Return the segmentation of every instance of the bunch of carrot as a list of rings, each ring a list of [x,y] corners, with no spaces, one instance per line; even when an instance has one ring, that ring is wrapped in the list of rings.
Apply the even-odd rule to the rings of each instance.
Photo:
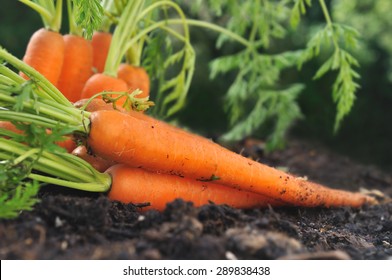
[[[40,55],[27,51],[25,63],[0,48],[0,58],[17,69],[37,86],[31,88],[30,97],[15,111],[15,97],[22,94],[26,85],[4,65],[0,75],[3,86],[0,92],[0,103],[7,110],[0,110],[0,120],[15,123],[30,123],[50,130],[59,127],[70,129],[81,144],[73,153],[47,151],[36,158],[30,178],[44,182],[91,191],[107,192],[110,199],[126,202],[151,204],[148,208],[163,210],[166,204],[176,198],[192,201],[197,206],[212,202],[239,208],[247,208],[271,206],[335,207],[344,206],[358,207],[366,203],[374,203],[373,199],[363,194],[333,189],[305,180],[243,157],[207,139],[180,129],[136,111],[117,108],[101,99],[91,98],[104,90],[112,96],[108,99],[119,105],[126,105],[129,95],[123,93],[134,89],[133,84],[127,84],[119,78],[125,76],[121,66],[121,58],[129,48],[126,31],[136,24],[132,19],[132,13],[141,9],[143,1],[128,1],[112,37],[107,34],[95,33],[91,42],[82,42],[91,55],[76,59],[81,52],[73,49],[77,44],[68,42],[84,41],[80,36],[63,38],[64,46],[58,49],[59,78],[48,76],[33,60]],[[15,155],[22,158],[37,157],[34,147],[29,147],[29,143],[16,143],[12,138],[0,137],[0,157],[9,160]],[[108,53],[95,51],[97,46],[109,46]],[[83,76],[78,72],[88,64],[89,75]],[[90,61],[99,72],[91,75]],[[46,29],[37,32],[58,37]],[[71,65],[74,61],[78,63],[86,57],[88,63]],[[146,94],[149,89],[138,86]],[[63,94],[71,101],[76,101],[75,106],[66,99]],[[33,171],[44,172],[44,176]],[[105,63],[97,57],[104,57]],[[101,42],[98,37],[104,38]]]
[[[59,33],[61,18],[62,0],[57,0],[55,7],[53,1],[43,1],[40,5],[30,0],[20,0],[40,13],[46,26],[33,33],[26,49],[23,61],[38,71],[60,90],[63,95],[71,102],[75,102],[83,98],[88,98],[100,92],[132,92],[138,88],[141,92],[138,98],[148,98],[150,89],[150,79],[144,68],[117,60],[119,58],[125,57],[126,50],[122,49],[130,34],[122,32],[123,27],[127,27],[125,19],[129,16],[130,9],[124,11],[122,15],[124,23],[120,23],[118,27],[120,30],[113,41],[113,36],[108,27],[100,27],[105,30],[92,33],[91,40],[83,36],[84,29],[76,24],[76,5],[71,0],[67,0],[70,29],[68,34],[63,35]],[[22,71],[20,76],[29,79]],[[117,103],[124,103],[126,99],[124,98]],[[131,4],[125,7],[133,8]]]

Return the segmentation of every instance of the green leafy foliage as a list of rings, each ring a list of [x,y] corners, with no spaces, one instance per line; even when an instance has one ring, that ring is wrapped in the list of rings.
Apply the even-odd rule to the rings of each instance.
[[[160,22],[159,28],[150,33],[146,41],[143,54],[142,64],[149,74],[152,80],[157,79],[157,93],[154,101],[155,105],[151,111],[153,115],[162,118],[167,118],[172,116],[184,107],[188,91],[190,86],[194,71],[195,63],[195,52],[190,42],[188,31],[188,26],[185,21],[181,25],[184,34],[171,27],[165,21],[174,16],[164,8],[162,11],[151,14],[150,24],[156,24]],[[182,16],[181,12],[178,16]]]
[[[327,8],[323,0],[317,1],[325,17],[326,24],[311,37],[304,49],[296,51],[278,49],[274,48],[280,40],[286,37],[289,32],[294,32],[291,28],[297,28],[308,11],[314,7],[311,0],[273,1],[230,1],[211,0],[207,1],[197,1],[192,7],[193,11],[202,11],[211,10],[213,15],[226,24],[226,28],[247,39],[249,43],[245,50],[233,55],[229,55],[215,59],[211,64],[211,78],[230,73],[236,76],[228,89],[225,99],[226,109],[232,129],[222,136],[226,140],[237,140],[252,134],[261,129],[269,140],[268,145],[271,149],[281,147],[285,137],[286,132],[294,121],[302,116],[297,102],[297,98],[304,86],[296,84],[281,86],[281,80],[282,72],[294,67],[302,68],[303,64],[332,50],[332,54],[315,73],[314,79],[319,79],[329,72],[337,73],[335,81],[332,86],[332,98],[336,105],[335,131],[337,131],[343,119],[350,111],[354,103],[356,90],[360,87],[357,81],[360,77],[355,69],[359,64],[350,51],[358,45],[359,33],[353,28],[349,26],[332,22]],[[223,31],[217,41],[217,48],[230,43],[231,36]],[[219,18],[222,14],[227,16]],[[270,129],[266,130],[267,125]]]
[[[101,0],[71,0],[74,4],[75,21],[77,25],[84,29],[86,38],[90,39],[92,36],[94,31],[99,29],[100,25],[101,26],[104,14],[104,10],[101,4]]]
[[[12,161],[5,160],[0,162],[0,218],[4,218],[8,219],[17,217],[21,211],[25,210],[27,211],[32,210],[32,207],[39,201],[36,196],[39,190],[39,184],[35,181],[25,180],[26,176],[30,171],[30,167],[25,164],[19,164],[15,165]]]

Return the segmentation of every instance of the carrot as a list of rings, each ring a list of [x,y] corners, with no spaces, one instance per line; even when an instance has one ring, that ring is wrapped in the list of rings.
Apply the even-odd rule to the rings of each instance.
[[[63,148],[69,153],[70,153],[76,148],[76,144],[74,138],[71,136],[64,136],[65,139],[64,140],[55,142],[57,145]]]
[[[64,42],[63,38],[61,34],[44,28],[42,28],[33,33],[30,39],[23,59],[24,62],[32,67],[39,72],[49,80],[52,84],[56,86],[59,78],[62,67],[64,56]],[[26,79],[30,78],[22,72],[19,74]]]
[[[165,128],[157,123],[153,125],[150,123],[116,111],[97,111],[90,114],[90,132],[87,140],[93,153],[107,159],[134,167],[140,167],[154,171],[182,176],[198,180],[218,179],[220,184],[243,190],[254,192],[269,197],[281,200],[294,205],[308,207],[323,206],[327,207],[344,206],[358,207],[365,203],[370,202],[370,198],[362,194],[332,189],[323,186],[294,176],[252,160],[245,158],[210,141],[202,141],[194,139],[187,134]]]
[[[57,87],[69,101],[74,102],[80,99],[81,93],[86,82],[94,72],[92,72],[93,62],[93,50],[90,41],[87,40],[80,36],[71,34],[63,35],[65,46],[64,59],[62,68]]]
[[[150,205],[143,210],[153,209],[161,211],[165,209],[167,203],[171,202],[176,199],[180,198],[186,201],[191,201],[195,207],[198,207],[212,202],[216,204],[226,204],[232,207],[245,209],[257,207],[278,206],[285,205],[282,202],[256,194],[239,190],[235,190],[215,183],[198,181],[187,178],[180,178],[175,176],[164,174],[152,173],[142,169],[134,168],[129,167],[123,164],[118,164],[109,168],[106,172],[110,174],[112,178],[111,188],[108,194],[109,199],[126,203],[150,203]]]
[[[75,155],[91,164],[97,171],[102,172],[106,171],[109,167],[115,164],[114,162],[108,161],[100,157],[93,155],[89,154],[86,147],[84,146],[77,146],[72,152],[73,155]]]
[[[82,91],[81,95],[81,99],[89,98],[100,92],[127,92],[128,90],[127,84],[122,80],[118,78],[108,75],[104,73],[96,73],[88,79]],[[125,102],[125,96],[115,103],[120,106]],[[116,97],[116,95],[112,94],[111,97]]]
[[[108,54],[110,45],[112,38],[112,34],[108,32],[94,32],[91,42],[93,50],[93,68],[94,66],[96,72],[101,74],[104,70],[105,64]]]
[[[131,92],[137,89],[138,89],[142,91],[143,92],[136,96],[139,98],[148,97],[150,92],[150,82],[149,77],[147,73],[144,68],[131,65],[126,63],[122,63],[119,67],[117,73],[118,77],[124,80],[127,84]]]

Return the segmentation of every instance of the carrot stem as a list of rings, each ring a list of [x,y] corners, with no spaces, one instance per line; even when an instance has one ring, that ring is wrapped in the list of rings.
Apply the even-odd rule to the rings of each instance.
[[[134,1],[129,1],[126,6],[122,14],[119,22],[113,34],[112,42],[110,47],[105,66],[104,73],[111,76],[116,77],[117,69],[121,62],[123,57],[127,50],[124,46],[127,42],[128,38],[135,28],[137,21],[137,16],[140,12],[144,2],[143,0],[136,0]]]
[[[29,157],[34,160],[33,165],[35,170],[43,172],[60,178],[56,178],[32,173],[28,176],[32,179],[36,179],[43,182],[57,184],[59,185],[86,191],[101,192],[107,191],[110,187],[111,179],[107,174],[97,172],[91,165],[77,157],[67,153],[54,153],[43,151],[39,148],[32,148],[23,144],[10,140],[0,138],[0,151],[1,149],[0,156],[3,159],[13,160],[13,164],[18,164]],[[15,155],[19,155],[16,159],[12,159]]]

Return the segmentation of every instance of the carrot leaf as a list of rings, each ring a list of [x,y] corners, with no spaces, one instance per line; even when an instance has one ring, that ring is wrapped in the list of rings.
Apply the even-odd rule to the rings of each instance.
[[[74,16],[76,24],[84,30],[86,39],[91,39],[94,31],[98,29],[101,25],[104,17],[104,10],[100,0],[76,0],[78,1],[73,0],[74,6]]]

